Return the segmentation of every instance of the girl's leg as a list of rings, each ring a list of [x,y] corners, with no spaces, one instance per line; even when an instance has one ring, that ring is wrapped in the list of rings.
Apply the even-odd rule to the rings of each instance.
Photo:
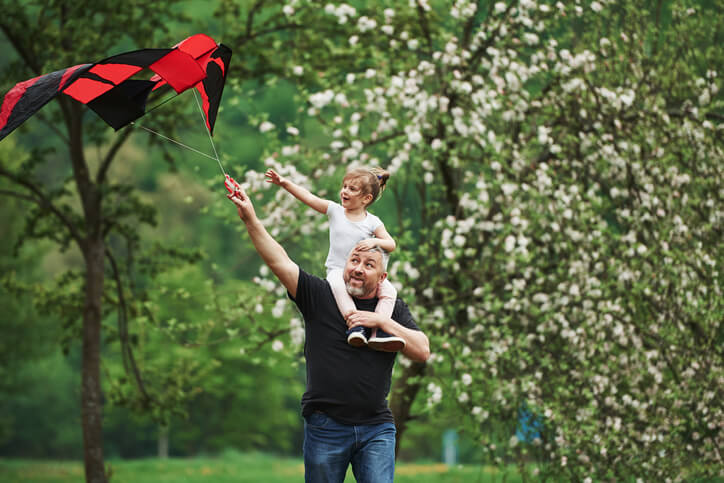
[[[378,351],[395,352],[403,350],[406,344],[403,338],[389,334],[380,329],[374,328],[372,333],[368,341],[368,347]],[[385,280],[378,288],[378,303],[376,307],[375,312],[380,315],[391,318],[393,311],[397,293],[393,286],[389,281]]]
[[[395,303],[397,296],[397,292],[395,288],[389,280],[385,279],[378,287],[378,302],[375,309],[376,313],[387,318],[392,318]],[[373,328],[371,336],[372,338],[376,337],[377,328]]]
[[[395,288],[389,280],[385,279],[378,287],[378,302],[374,311],[378,314],[391,319],[395,303],[397,296],[397,292]]]
[[[348,293],[343,278],[342,269],[337,269],[329,272],[327,278],[339,310],[345,320],[352,313],[357,309],[354,302]],[[346,331],[348,343],[356,347],[361,347],[368,344],[368,340],[369,330],[363,327],[355,327]]]
[[[341,268],[329,271],[327,275],[327,280],[329,283],[338,308],[340,312],[345,319],[349,315],[357,309],[351,297],[348,293],[343,278],[343,274]]]

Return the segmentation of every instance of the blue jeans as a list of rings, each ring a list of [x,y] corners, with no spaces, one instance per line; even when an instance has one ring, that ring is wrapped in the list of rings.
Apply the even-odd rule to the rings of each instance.
[[[347,469],[350,463],[357,483],[392,483],[394,478],[396,428],[393,423],[386,423],[370,425],[348,425],[339,423],[323,413],[315,412],[305,418],[304,431],[304,448],[305,482],[310,483],[340,483],[344,481]]]

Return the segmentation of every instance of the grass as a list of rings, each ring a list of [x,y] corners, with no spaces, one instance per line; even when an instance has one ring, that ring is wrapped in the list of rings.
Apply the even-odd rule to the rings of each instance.
[[[263,454],[227,454],[218,458],[118,460],[106,462],[112,472],[111,483],[152,483],[174,482],[195,483],[199,482],[230,483],[248,482],[283,483],[294,481],[303,481],[304,471],[302,460],[293,458],[280,458]],[[492,467],[472,465],[462,465],[450,467],[440,463],[397,463],[395,481],[399,483],[470,483],[514,482],[521,481],[514,469],[505,471]],[[0,481],[10,483],[18,482],[43,483],[79,482],[84,480],[83,463],[78,461],[59,461],[0,459]],[[345,481],[350,483],[355,481],[350,470]]]

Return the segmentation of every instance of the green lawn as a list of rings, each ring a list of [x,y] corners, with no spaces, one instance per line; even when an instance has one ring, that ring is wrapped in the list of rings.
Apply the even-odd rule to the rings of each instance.
[[[294,481],[303,481],[304,471],[301,459],[278,458],[261,454],[234,454],[217,458],[170,459],[166,460],[150,459],[125,461],[119,460],[109,462],[112,472],[111,483],[205,482],[224,483],[253,482],[278,483]],[[483,483],[507,481],[511,483],[521,481],[514,469],[504,472],[493,467],[473,466],[448,467],[440,463],[418,464],[398,463],[395,481],[401,483],[439,483],[470,482]],[[66,462],[0,459],[0,482],[78,482],[83,480],[83,467],[81,462]],[[345,482],[355,482],[350,471]]]

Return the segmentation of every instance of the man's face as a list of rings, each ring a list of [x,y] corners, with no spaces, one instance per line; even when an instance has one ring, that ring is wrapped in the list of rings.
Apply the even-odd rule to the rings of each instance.
[[[382,256],[379,252],[370,252],[362,250],[354,250],[350,255],[348,259],[343,273],[343,277],[348,293],[353,296],[359,298],[371,298],[376,296],[379,283],[385,279],[387,274],[384,271]]]

